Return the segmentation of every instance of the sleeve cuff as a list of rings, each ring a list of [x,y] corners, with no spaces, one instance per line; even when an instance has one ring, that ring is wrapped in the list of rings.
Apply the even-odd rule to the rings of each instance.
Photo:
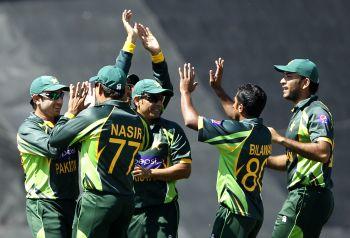
[[[136,46],[136,45],[131,42],[127,41],[124,43],[124,45],[122,49],[122,50],[133,54],[135,50]]]
[[[67,119],[72,119],[76,117],[74,114],[66,112],[64,115],[64,117],[69,118]]]
[[[193,161],[189,158],[185,158],[181,159],[179,163],[187,164],[191,164],[192,162]]]
[[[204,122],[204,118],[201,116],[199,116],[198,119],[198,130],[202,129],[203,127]]]
[[[164,59],[165,59],[163,54],[162,51],[156,55],[153,55],[151,56],[153,64],[154,63],[159,63],[164,61]]]
[[[333,142],[330,138],[326,137],[319,137],[314,140],[316,141],[323,141],[328,142],[333,148]]]

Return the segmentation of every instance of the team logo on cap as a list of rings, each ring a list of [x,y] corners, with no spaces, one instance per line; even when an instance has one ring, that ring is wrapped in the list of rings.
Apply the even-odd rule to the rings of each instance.
[[[323,115],[320,115],[318,119],[320,123],[327,124],[328,122],[328,117],[326,115],[322,114]]]
[[[161,83],[158,83],[158,82],[154,80],[154,86],[160,88],[158,87],[163,87],[159,84]]]
[[[57,78],[53,77],[51,79],[52,84],[58,84],[59,83]]]
[[[289,65],[295,61],[293,60],[292,60],[286,65]]]
[[[116,86],[116,90],[121,90],[122,89],[122,85],[121,84],[117,84]]]

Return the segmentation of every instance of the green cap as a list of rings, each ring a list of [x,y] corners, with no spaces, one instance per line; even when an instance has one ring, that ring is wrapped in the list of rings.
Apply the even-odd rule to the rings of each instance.
[[[126,76],[124,72],[119,68],[111,65],[107,65],[107,66],[102,67],[98,72],[97,76],[90,78],[89,82],[96,82],[100,83],[109,88],[115,91],[120,91],[125,89],[126,81]]]
[[[141,80],[135,84],[132,94],[132,97],[133,99],[138,96],[142,96],[144,93],[155,94],[161,94],[166,95],[173,96],[173,92],[171,90],[162,88],[162,87],[158,81],[151,79],[144,79],[142,80]]]
[[[69,87],[65,85],[59,83],[59,82],[56,77],[52,76],[41,76],[33,80],[30,87],[30,95],[32,96],[36,94],[39,94],[45,91],[53,91],[60,90],[69,91]]]
[[[319,83],[318,72],[316,64],[311,61],[308,59],[295,59],[291,61],[286,65],[274,65],[274,67],[277,71],[281,72],[285,72],[296,73],[301,76],[307,77],[308,78],[313,82],[318,84]]]

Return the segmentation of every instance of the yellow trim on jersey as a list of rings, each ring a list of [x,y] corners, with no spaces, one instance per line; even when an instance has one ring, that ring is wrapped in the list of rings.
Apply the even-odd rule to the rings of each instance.
[[[151,58],[153,63],[159,63],[164,61],[164,59],[165,59],[163,54],[162,51],[160,52],[156,55],[152,55]]]
[[[330,138],[324,137],[319,137],[315,140],[318,141],[323,141],[327,142],[332,146],[333,146],[333,142]]]
[[[50,121],[44,121],[44,125],[46,125],[51,128],[55,127],[54,126],[54,124]]]
[[[124,45],[122,49],[122,50],[133,54],[135,50],[136,46],[136,45],[131,42],[127,41],[124,43]]]
[[[202,116],[199,116],[198,119],[198,130],[202,129],[203,127],[204,121],[203,123],[204,120]]]
[[[236,198],[237,197],[233,197],[233,198],[235,201],[235,205],[238,207],[239,211],[240,212],[243,217],[245,213],[244,211],[239,204],[239,203]]]
[[[64,118],[65,117],[69,119],[72,119],[76,117],[74,114],[67,112],[64,114]]]
[[[192,160],[188,158],[184,158],[182,159],[181,159],[179,163],[190,164],[192,163]]]

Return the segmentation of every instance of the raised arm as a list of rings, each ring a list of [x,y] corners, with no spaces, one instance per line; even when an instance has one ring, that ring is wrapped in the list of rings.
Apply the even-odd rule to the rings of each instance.
[[[128,74],[131,66],[131,62],[134,51],[136,47],[137,31],[137,23],[134,23],[134,26],[132,27],[130,22],[132,17],[132,11],[130,10],[124,10],[122,14],[122,22],[124,26],[125,30],[127,34],[126,40],[123,47],[118,56],[116,60],[116,67],[117,67],[123,70],[126,75]]]
[[[84,116],[80,117],[75,117],[89,105],[84,103],[89,90],[89,84],[86,82],[82,83],[79,83],[75,86],[71,84],[70,87],[70,95],[68,105],[68,109],[66,113],[60,119],[56,124],[54,128],[51,133],[49,142],[51,146],[59,147],[57,146],[65,147],[70,145],[74,143],[79,133],[85,129],[90,123],[89,121],[84,119]]]
[[[179,68],[180,83],[181,103],[181,109],[184,121],[186,126],[194,130],[198,130],[198,120],[199,116],[191,101],[191,94],[195,89],[198,83],[194,81],[195,75],[194,67],[193,66],[192,68],[190,63],[185,63],[183,69]]]
[[[163,88],[173,90],[173,86],[170,80],[167,64],[165,60],[164,55],[158,42],[158,41],[149,28],[144,26],[141,24],[137,24],[138,35],[142,42],[144,48],[151,54],[153,74],[154,78],[161,84]],[[164,108],[167,106],[170,100],[171,96],[166,96],[163,104]]]
[[[210,85],[214,90],[214,91],[219,98],[222,106],[226,114],[231,118],[233,118],[233,114],[232,106],[233,108],[233,103],[232,99],[228,96],[222,87],[221,83],[222,79],[224,63],[224,61],[222,58],[218,58],[215,62],[216,66],[216,71],[211,70],[209,71]]]

